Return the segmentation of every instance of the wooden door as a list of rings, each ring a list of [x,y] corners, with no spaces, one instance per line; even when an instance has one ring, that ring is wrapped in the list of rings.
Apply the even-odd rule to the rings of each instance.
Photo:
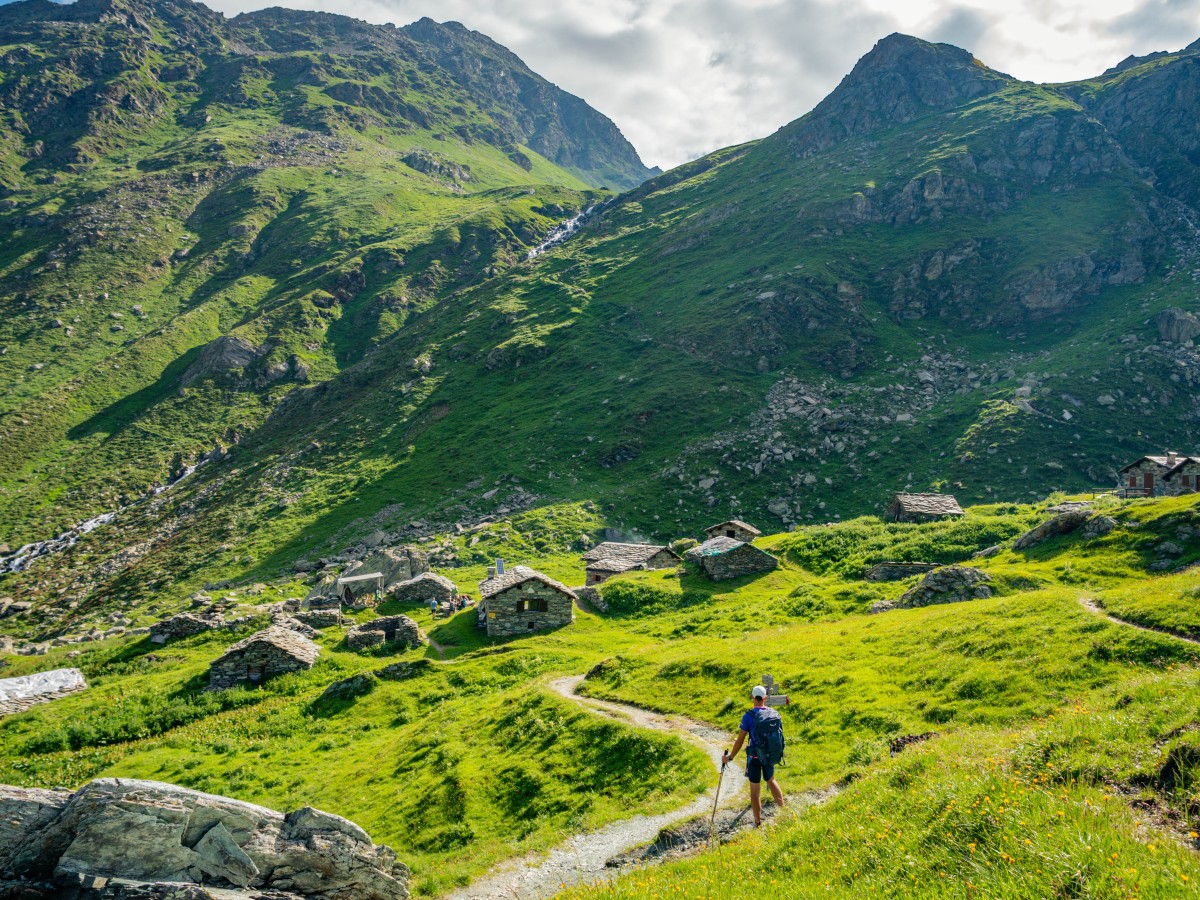
[[[1154,477],[1152,473],[1145,473],[1143,476],[1143,485],[1146,496],[1153,496],[1154,490]]]

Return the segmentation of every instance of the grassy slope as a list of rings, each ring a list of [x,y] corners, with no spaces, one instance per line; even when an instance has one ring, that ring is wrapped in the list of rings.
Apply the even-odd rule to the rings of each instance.
[[[1146,575],[1154,546],[1200,516],[1196,498],[1113,504],[1105,511],[1122,525],[1101,540],[1057,539],[1021,554],[1006,550],[980,563],[993,577],[999,596],[989,600],[864,616],[870,602],[900,594],[909,583],[862,583],[861,567],[882,558],[932,558],[950,563],[1020,533],[1046,514],[1015,504],[971,509],[964,522],[900,527],[867,519],[762,539],[785,563],[766,578],[712,585],[692,574],[644,573],[613,580],[603,589],[614,610],[601,618],[580,612],[573,627],[491,646],[471,627],[471,611],[432,629],[452,660],[442,664],[430,650],[366,656],[345,651],[337,628],[325,632],[322,659],[311,672],[214,698],[201,690],[204,667],[233,636],[196,637],[158,649],[143,642],[105,642],[76,657],[93,687],[87,692],[0,722],[0,782],[54,785],[119,774],[164,779],[285,808],[308,802],[353,818],[412,863],[419,892],[435,892],[477,874],[497,859],[554,845],[564,834],[620,817],[630,808],[665,808],[714,780],[695,749],[600,722],[544,690],[546,678],[594,669],[585,690],[735,728],[745,687],[769,670],[796,700],[785,712],[791,750],[780,777],[788,790],[852,781],[839,799],[780,828],[767,846],[776,868],[749,867],[740,852],[631,876],[616,886],[617,896],[697,896],[714,879],[771,879],[800,895],[830,885],[847,896],[867,877],[880,892],[908,896],[914,875],[922,896],[952,895],[961,896],[968,879],[986,896],[1041,896],[1074,879],[1093,896],[1111,896],[1132,867],[1145,896],[1165,896],[1200,868],[1171,836],[1185,831],[1191,781],[1161,784],[1163,758],[1200,703],[1193,676],[1200,652],[1175,639],[1108,623],[1078,604],[1079,596],[1155,589],[1181,577]],[[582,520],[564,513],[560,538],[544,559],[514,531],[510,559],[535,563],[572,583],[582,580],[580,562],[565,553]],[[361,697],[320,701],[329,683],[398,660],[429,663],[404,681],[382,680]],[[942,737],[888,762],[887,738],[933,730]],[[6,676],[65,664],[66,647],[45,657],[10,658]],[[1156,810],[1155,819],[1130,811],[1131,798]],[[1185,540],[1183,561],[1200,556],[1200,542]],[[404,610],[431,629],[427,610]],[[463,583],[477,568],[449,572]],[[1115,851],[1124,865],[1103,862]]]

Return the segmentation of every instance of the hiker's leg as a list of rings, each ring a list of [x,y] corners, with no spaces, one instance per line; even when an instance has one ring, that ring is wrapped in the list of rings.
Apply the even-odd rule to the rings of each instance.
[[[781,807],[785,805],[785,803],[781,789],[773,777],[767,781],[767,784],[775,804]]]
[[[760,798],[761,786],[759,783],[750,783],[751,806],[754,820],[756,825],[761,824],[761,802]]]

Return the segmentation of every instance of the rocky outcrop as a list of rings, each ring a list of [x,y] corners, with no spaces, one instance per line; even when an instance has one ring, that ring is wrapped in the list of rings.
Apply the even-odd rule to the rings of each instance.
[[[257,359],[260,354],[260,349],[246,339],[230,335],[219,337],[205,346],[196,360],[184,373],[181,378],[181,384],[185,387],[200,379],[220,377],[244,368]]]
[[[422,551],[413,547],[404,546],[387,548],[373,552],[359,563],[349,567],[342,573],[345,577],[359,572],[364,573],[379,572],[384,576],[383,585],[385,590],[394,583],[413,579],[417,576],[430,571],[428,556]]]
[[[1154,319],[1160,341],[1174,343],[1186,343],[1200,337],[1200,317],[1176,307],[1172,307],[1162,311]]]
[[[993,595],[989,584],[991,576],[977,568],[955,565],[935,569],[928,573],[919,584],[902,595],[896,605],[901,608],[909,608],[987,598]]]
[[[74,793],[0,785],[0,878],[27,880],[28,896],[60,897],[62,889],[83,884],[97,888],[90,896],[121,896],[101,892],[106,879],[121,879],[143,884],[173,881],[180,890],[188,885],[255,889],[222,896],[250,897],[265,889],[320,900],[407,900],[409,871],[388,847],[374,845],[362,829],[344,818],[307,807],[285,815],[263,807],[158,782],[121,779],[97,779]],[[213,896],[198,891],[186,897]]]
[[[1050,538],[1071,533],[1083,526],[1094,515],[1088,510],[1071,510],[1057,515],[1020,536],[1015,540],[1013,546],[1013,550],[1023,550],[1028,549]]]

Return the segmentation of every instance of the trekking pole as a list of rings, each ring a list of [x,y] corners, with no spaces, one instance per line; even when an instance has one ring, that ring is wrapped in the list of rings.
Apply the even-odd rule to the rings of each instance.
[[[715,846],[715,819],[721,786],[723,781],[724,770],[727,763],[723,760],[721,764],[718,784],[715,793],[712,814],[710,818],[710,827],[709,842],[710,850]]]

